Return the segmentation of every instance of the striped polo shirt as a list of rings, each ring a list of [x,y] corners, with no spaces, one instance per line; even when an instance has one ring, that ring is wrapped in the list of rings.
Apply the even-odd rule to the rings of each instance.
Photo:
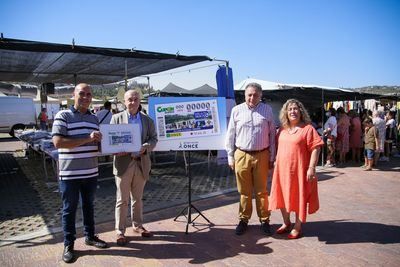
[[[97,177],[98,175],[98,144],[95,142],[90,142],[74,148],[69,149],[67,148],[58,148],[59,172],[59,176],[60,180],[67,180]],[[60,136],[68,138],[85,138],[89,136],[92,131],[99,130],[98,118],[88,110],[86,114],[81,113],[72,106],[69,110],[63,110],[58,112],[55,116],[52,131],[52,136]]]

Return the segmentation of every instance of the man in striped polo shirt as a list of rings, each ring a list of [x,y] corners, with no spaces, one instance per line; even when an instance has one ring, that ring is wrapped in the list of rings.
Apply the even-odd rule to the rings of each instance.
[[[272,165],[275,159],[275,140],[276,130],[272,110],[270,106],[261,102],[262,93],[262,89],[260,85],[256,83],[249,83],[245,89],[245,103],[235,106],[232,110],[227,132],[226,141],[226,146],[229,165],[236,175],[238,190],[240,194],[239,219],[239,223],[236,228],[236,234],[241,235],[246,231],[248,222],[252,213],[252,196],[254,191],[256,202],[256,206],[257,214],[261,223],[261,228],[264,233],[270,234],[270,224],[269,226],[270,213],[268,207],[267,178],[269,169]]]
[[[87,84],[81,83],[76,86],[74,92],[74,105],[68,110],[63,110],[57,113],[55,117],[52,130],[53,142],[58,151],[59,169],[59,185],[63,204],[62,217],[62,224],[64,236],[64,249],[62,258],[64,262],[71,263],[74,258],[74,244],[76,231],[75,226],[75,218],[79,197],[81,197],[82,205],[85,240],[85,244],[99,248],[106,248],[107,244],[95,235],[94,208],[94,199],[97,186],[98,166],[98,143],[101,139],[97,117],[90,112],[88,108],[92,100],[91,87]]]

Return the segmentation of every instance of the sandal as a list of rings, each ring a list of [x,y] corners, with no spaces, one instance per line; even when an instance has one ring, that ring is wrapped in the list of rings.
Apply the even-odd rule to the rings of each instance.
[[[300,231],[295,230],[297,229],[291,229],[293,230],[289,233],[288,238],[289,239],[297,239],[301,237],[302,235],[301,229]]]
[[[290,232],[291,224],[291,223],[288,225],[284,224],[279,228],[276,230],[276,234],[281,234],[288,233]]]

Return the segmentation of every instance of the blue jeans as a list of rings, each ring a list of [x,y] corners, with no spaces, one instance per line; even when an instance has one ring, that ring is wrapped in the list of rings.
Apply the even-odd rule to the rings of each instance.
[[[47,123],[42,121],[40,121],[40,129],[46,131],[47,131]]]
[[[365,149],[364,152],[365,157],[368,157],[366,158],[370,160],[374,159],[375,151],[371,149]]]
[[[76,229],[75,224],[76,212],[80,196],[82,206],[84,233],[86,237],[93,237],[95,232],[94,219],[94,202],[97,185],[97,178],[84,178],[86,179],[61,180],[59,184],[63,206],[62,213],[62,223],[64,238],[64,244],[65,246],[73,244],[75,239]]]

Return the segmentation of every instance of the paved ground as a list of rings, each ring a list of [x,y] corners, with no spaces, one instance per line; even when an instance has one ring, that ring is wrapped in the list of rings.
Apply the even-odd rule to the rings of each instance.
[[[0,138],[0,178],[0,200],[2,204],[0,208],[0,244],[7,240],[26,235],[51,233],[60,231],[61,223],[61,201],[57,188],[56,178],[52,174],[48,181],[44,177],[44,173],[41,156],[32,152],[27,157],[21,149],[24,145],[15,139],[7,138]],[[186,176],[184,159],[182,153],[178,153],[175,163],[175,153],[159,153],[153,166],[151,178],[145,187],[144,202],[144,211],[148,212],[186,203],[188,198],[188,180]],[[235,180],[226,166],[217,166],[213,160],[208,168],[207,155],[199,153],[191,153],[192,195],[194,200],[222,192],[232,191],[236,186]],[[101,175],[95,202],[95,218],[97,222],[104,222],[114,220],[115,196],[115,185],[112,173],[112,164],[99,167]],[[77,213],[77,224],[82,225],[81,213]],[[51,164],[48,164],[48,172],[52,173]],[[172,162],[165,164],[158,164],[162,162]]]
[[[195,226],[189,225],[189,235],[184,234],[186,223],[183,216],[176,221],[172,220],[184,206],[176,206],[145,213],[146,224],[156,235],[150,239],[143,239],[132,234],[129,238],[130,242],[125,248],[117,247],[114,239],[113,222],[98,223],[97,230],[102,238],[109,242],[111,247],[105,250],[93,249],[84,245],[81,234],[76,242],[78,257],[74,264],[80,266],[183,266],[194,264],[212,266],[393,266],[400,266],[400,215],[398,211],[400,204],[400,158],[394,158],[388,163],[382,163],[379,171],[365,172],[357,166],[348,166],[341,168],[332,168],[319,170],[319,188],[321,208],[316,214],[309,216],[309,221],[304,227],[304,237],[297,240],[289,240],[284,236],[274,235],[268,238],[261,233],[257,220],[253,215],[248,232],[239,237],[233,233],[237,219],[238,197],[237,193],[221,194],[217,196],[197,201],[194,203],[213,224],[209,225],[201,217],[196,220]],[[62,244],[62,236],[58,233],[35,238],[20,240],[14,243],[3,242],[0,252],[0,266],[46,266],[65,265],[61,260]],[[279,212],[273,212],[271,223],[275,229],[281,222]]]

